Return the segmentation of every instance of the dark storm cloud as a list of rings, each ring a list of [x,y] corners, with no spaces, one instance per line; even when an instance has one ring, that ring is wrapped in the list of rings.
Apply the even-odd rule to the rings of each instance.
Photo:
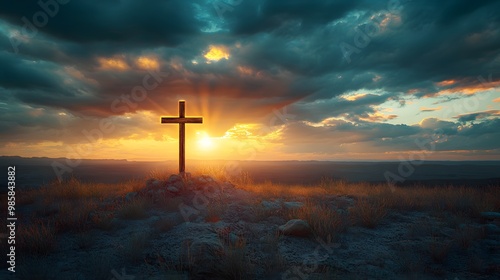
[[[396,125],[364,122],[352,123],[339,120],[330,122],[328,126],[316,127],[300,122],[287,125],[283,132],[283,138],[287,139],[284,146],[291,152],[296,152],[294,148],[303,147],[302,152],[321,151],[329,151],[336,152],[345,151],[346,144],[355,146],[357,152],[417,151],[422,149],[422,142],[424,147],[433,151],[474,150],[500,150],[500,144],[497,140],[500,136],[500,119],[488,120],[478,124],[464,127],[456,123],[441,121],[434,119],[426,119],[419,125]],[[313,148],[309,144],[312,136],[318,146]],[[434,142],[431,147],[430,142]]]
[[[482,83],[477,77],[493,74],[493,82],[497,81],[500,57],[500,1],[393,1],[319,1],[243,0],[219,17],[212,1],[157,0],[144,2],[131,0],[75,1],[60,5],[57,14],[49,17],[46,25],[37,29],[37,35],[22,39],[25,17],[33,24],[33,15],[42,10],[36,1],[3,1],[0,5],[0,101],[29,114],[38,107],[43,108],[46,114],[15,127],[17,115],[2,111],[2,127],[19,136],[17,140],[36,134],[34,129],[62,129],[68,126],[58,114],[63,111],[77,118],[89,118],[89,123],[81,121],[70,124],[89,128],[96,117],[119,118],[124,114],[145,110],[161,113],[175,110],[175,105],[163,107],[179,98],[209,96],[211,103],[226,114],[221,131],[236,121],[256,122],[274,109],[287,106],[297,123],[286,132],[299,137],[302,130],[326,141],[341,134],[355,133],[351,136],[366,142],[373,138],[373,146],[396,146],[409,148],[415,135],[428,133],[430,129],[442,128],[450,135],[458,134],[458,124],[427,120],[417,127],[364,122],[377,113],[377,106],[392,100],[404,107],[405,97],[422,98],[432,96],[442,89],[476,87]],[[152,73],[136,68],[135,61],[139,56],[155,54],[160,67],[157,72],[168,73],[154,89],[148,90],[148,99],[124,110],[112,110],[112,103],[131,93],[133,88],[142,84],[144,77]],[[458,116],[458,122],[484,121],[460,132],[465,142],[476,133],[485,133],[499,124],[487,118],[498,115],[475,113]],[[230,59],[207,64],[203,55],[211,45],[225,45],[230,53]],[[98,59],[120,57],[130,67],[126,71],[102,70]],[[357,126],[348,122],[331,127],[319,128],[300,125],[300,121],[320,122],[331,117],[362,124]],[[341,44],[348,44],[356,49],[347,60],[341,48]],[[349,102],[344,96],[352,93],[365,95]],[[380,26],[377,32],[366,32],[375,23]],[[16,52],[11,42],[23,39]],[[453,85],[439,85],[446,80],[456,81]],[[364,46],[355,43],[364,36]],[[473,141],[490,142],[487,138]],[[374,118],[375,123],[385,120]],[[245,118],[240,115],[246,109]],[[202,106],[193,101],[193,106]]]
[[[262,32],[267,32],[284,31],[283,35],[287,35],[287,27],[294,23],[300,24],[301,28],[312,28],[342,17],[348,12],[357,8],[362,1],[302,1],[298,0],[284,1],[271,1],[260,0],[256,1],[242,1],[234,13],[226,13],[228,18],[230,29],[234,34],[254,34]]]
[[[458,121],[462,123],[469,122],[477,120],[482,120],[491,117],[496,117],[500,116],[500,110],[489,110],[491,111],[487,111],[475,113],[465,114],[454,117],[459,120]]]
[[[193,16],[193,11],[190,1],[174,0],[163,1],[159,0],[148,1],[146,5],[141,1],[126,0],[122,1],[111,0],[99,1],[59,1],[66,4],[59,4],[57,13],[51,16],[41,31],[42,32],[58,38],[83,44],[99,42],[120,42],[143,46],[154,45],[175,45],[183,41],[185,36],[192,35],[199,33],[200,24]],[[3,1],[0,5],[0,17],[16,25],[22,26],[26,24],[21,18],[25,17],[34,25],[38,19],[33,20],[33,16],[44,9],[35,1]],[[49,2],[58,3],[54,1],[40,1],[44,3]],[[51,10],[56,11],[52,5]]]

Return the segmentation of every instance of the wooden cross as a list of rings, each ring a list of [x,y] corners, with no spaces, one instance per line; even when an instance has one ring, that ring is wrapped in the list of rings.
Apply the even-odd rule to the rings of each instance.
[[[161,124],[168,123],[179,123],[179,173],[185,172],[185,123],[203,123],[202,117],[193,117],[185,118],[185,101],[180,99],[179,104],[179,117],[161,117]]]

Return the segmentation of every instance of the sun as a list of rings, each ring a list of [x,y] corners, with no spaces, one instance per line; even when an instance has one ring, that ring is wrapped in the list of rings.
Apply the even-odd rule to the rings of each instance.
[[[206,133],[204,132],[197,132],[198,140],[198,145],[201,149],[206,150],[212,149],[214,145],[212,138]]]

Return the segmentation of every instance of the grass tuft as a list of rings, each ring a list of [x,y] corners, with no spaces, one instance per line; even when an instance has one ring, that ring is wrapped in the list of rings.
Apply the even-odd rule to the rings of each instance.
[[[387,214],[386,204],[380,199],[359,198],[355,204],[354,208],[352,208],[350,213],[352,216],[354,223],[368,228],[375,228],[379,223]]]
[[[135,220],[144,219],[148,217],[147,210],[148,205],[148,201],[146,199],[142,198],[136,198],[122,206],[118,211],[118,217],[122,219],[129,220]]]

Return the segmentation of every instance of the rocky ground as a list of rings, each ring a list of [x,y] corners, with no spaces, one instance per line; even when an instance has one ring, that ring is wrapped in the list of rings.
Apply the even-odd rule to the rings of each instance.
[[[110,218],[106,222],[82,232],[69,231],[58,236],[58,249],[47,254],[19,257],[17,278],[22,279],[289,279],[496,279],[500,276],[500,213],[484,213],[479,220],[462,219],[446,213],[389,210],[379,222],[368,226],[356,223],[351,215],[359,197],[333,194],[306,198],[275,195],[269,197],[240,189],[229,182],[218,182],[208,176],[192,177],[188,174],[171,176],[165,180],[149,179],[144,188],[121,196],[103,199],[98,210],[91,215]],[[293,215],[312,205],[322,205],[335,213],[343,221],[342,228],[330,235],[320,235],[310,223],[315,222],[297,218]],[[144,207],[144,201],[150,202],[159,207]],[[129,205],[128,209],[116,205]],[[5,269],[0,277],[6,276]]]

